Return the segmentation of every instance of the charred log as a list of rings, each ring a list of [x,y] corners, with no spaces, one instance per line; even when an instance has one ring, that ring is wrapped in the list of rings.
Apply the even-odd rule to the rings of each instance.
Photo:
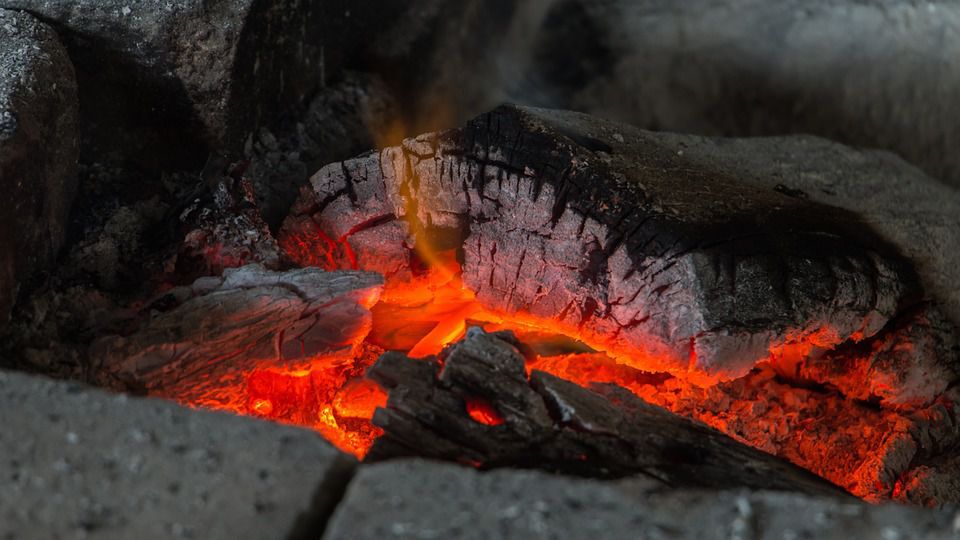
[[[314,176],[286,222],[280,245],[299,263],[376,270],[390,277],[410,271],[416,242],[452,231],[462,255],[464,280],[485,306],[508,313],[520,312],[558,322],[626,363],[709,382],[742,376],[761,360],[809,349],[830,350],[843,343],[867,340],[924,297],[924,282],[898,247],[876,232],[854,209],[820,203],[763,182],[730,166],[737,158],[714,148],[688,156],[683,138],[646,132],[572,113],[505,107],[474,120],[463,130],[420,136],[399,146],[326,167]],[[783,154],[780,146],[738,143],[740,152]],[[936,259],[929,242],[912,248],[911,260]],[[791,159],[803,161],[802,143]],[[937,273],[923,263],[924,277]]]
[[[189,403],[226,407],[226,403],[215,403],[220,388],[233,386],[253,369],[264,364],[293,367],[320,354],[351,355],[369,330],[370,322],[369,308],[378,298],[382,279],[374,274],[358,272],[325,272],[311,268],[286,272],[270,272],[257,264],[225,271],[223,278],[200,278],[192,286],[175,289],[150,305],[152,312],[132,335],[104,337],[93,345],[91,355],[101,384],[173,398]]]
[[[841,489],[793,465],[735,441],[717,431],[646,403],[620,387],[606,386],[591,390],[536,370],[527,379],[523,357],[515,346],[497,335],[473,332],[443,354],[442,363],[412,360],[397,353],[386,353],[367,374],[390,391],[386,408],[378,409],[373,420],[385,433],[372,447],[368,460],[384,459],[401,454],[471,462],[484,468],[501,465],[532,466],[598,476],[615,477],[642,474],[674,487],[745,487],[837,495],[844,493]],[[493,421],[478,421],[467,411],[475,400],[484,400],[493,410]]]

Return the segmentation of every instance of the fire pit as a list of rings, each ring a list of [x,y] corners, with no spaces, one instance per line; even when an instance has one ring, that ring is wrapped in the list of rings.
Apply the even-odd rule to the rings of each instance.
[[[712,444],[687,435],[671,436],[673,456],[649,463],[636,430],[643,420],[617,420],[648,402],[713,427],[735,440],[792,462],[867,500],[901,499],[943,505],[957,473],[948,451],[958,443],[954,426],[957,337],[953,325],[923,293],[923,278],[899,249],[868,225],[869,211],[853,201],[829,205],[806,194],[817,185],[785,185],[775,178],[745,177],[707,160],[731,160],[710,142],[665,137],[571,113],[505,107],[478,118],[461,130],[432,134],[321,169],[301,192],[274,245],[269,237],[252,251],[269,265],[302,267],[280,272],[253,265],[225,271],[222,278],[205,277],[153,300],[163,306],[133,334],[101,339],[93,345],[96,380],[106,386],[313,428],[344,451],[375,461],[407,454],[443,458],[479,466],[533,466],[597,476],[623,476],[689,462],[723,467],[702,455]],[[690,425],[668,415],[654,422],[657,430],[686,430]],[[731,479],[757,488],[777,485],[768,477]],[[502,336],[500,343],[479,337],[460,341],[473,330]],[[714,485],[703,475],[692,485]],[[609,394],[614,386],[633,395]]]
[[[220,467],[246,466],[239,483],[257,488],[232,502],[282,520],[287,535],[350,537],[367,510],[356,505],[408,474],[400,499],[433,474],[494,493],[526,479],[607,501],[615,491],[643,502],[644,513],[735,496],[731,535],[756,520],[753,504],[783,515],[795,500],[806,511],[867,512],[860,501],[942,507],[960,504],[960,297],[955,247],[960,244],[960,194],[889,153],[853,148],[811,136],[717,138],[652,131],[578,112],[521,105],[498,105],[461,123],[476,88],[456,99],[436,97],[450,73],[445,64],[416,72],[434,82],[422,89],[398,74],[399,56],[375,45],[330,57],[336,80],[328,86],[323,71],[294,77],[296,66],[326,65],[328,38],[306,29],[359,28],[351,10],[337,11],[336,26],[316,4],[305,11],[297,49],[282,36],[298,3],[256,4],[229,13],[178,6],[184,25],[142,7],[127,10],[136,22],[114,27],[112,10],[96,11],[89,20],[47,3],[38,15],[54,27],[0,6],[0,34],[21,45],[16,61],[0,62],[0,173],[29,171],[37,192],[16,184],[16,212],[0,211],[8,232],[0,240],[14,254],[0,271],[3,368],[76,381],[134,399],[129,419],[100,393],[0,372],[0,397],[46,405],[39,395],[82,395],[49,399],[53,412],[37,417],[67,426],[68,447],[95,435],[114,456],[124,456],[129,440],[161,448],[149,481],[162,481],[179,456],[187,455],[199,482],[222,482]],[[510,44],[542,21],[607,21],[609,12],[569,2],[456,11],[440,2],[428,11],[358,7],[356,15],[385,26],[376,42],[419,50],[428,42],[421,25],[439,30],[432,47],[455,42],[460,26],[477,31],[510,15]],[[83,114],[114,97],[129,110],[132,84],[152,80],[151,104],[171,102],[171,118],[191,126],[180,156],[154,113],[90,122]],[[242,520],[220,528],[180,523],[183,502],[158,505],[162,525],[123,529],[122,535],[241,534]],[[127,526],[99,503],[102,491],[67,512],[77,523],[48,531],[54,536]],[[18,431],[8,442],[17,490],[48,482],[20,464],[31,454]],[[363,536],[433,534],[422,509],[414,519],[372,524]],[[165,487],[174,501],[182,489],[204,505],[232,505],[228,487],[182,486],[179,479]],[[127,59],[100,79],[90,54],[77,52],[86,41]],[[251,455],[212,440],[232,433],[278,439]],[[263,495],[293,478],[302,459],[321,461],[287,500]],[[556,81],[547,61],[528,83],[568,93],[575,80]],[[71,475],[78,455],[93,460],[87,448],[36,468]],[[166,448],[140,419],[153,418],[164,433],[195,437]],[[64,133],[48,167],[31,169],[27,158],[57,143],[56,132]],[[113,438],[110,423],[91,427],[87,405],[122,419]],[[127,43],[127,33],[141,34],[169,70]],[[493,78],[514,72],[495,61],[476,67]],[[520,508],[533,496],[562,505],[556,493],[522,492]],[[646,520],[617,509],[606,521]],[[941,527],[949,517],[910,509]],[[92,80],[105,83],[110,92],[91,97]],[[204,65],[196,52],[206,47],[218,60]],[[199,148],[211,150],[201,171],[194,155]],[[26,511],[12,510],[8,522],[27,522]],[[114,461],[85,469],[114,474]],[[75,175],[79,153],[79,187],[57,180]],[[436,528],[458,536],[459,527],[445,521]],[[9,422],[28,431],[32,415]],[[126,129],[144,139],[113,140]],[[162,146],[155,156],[138,156],[151,144]],[[278,459],[255,474],[252,462]],[[59,90],[30,94],[30,83]],[[401,511],[378,501],[383,517]],[[543,49],[524,61],[543,60]]]

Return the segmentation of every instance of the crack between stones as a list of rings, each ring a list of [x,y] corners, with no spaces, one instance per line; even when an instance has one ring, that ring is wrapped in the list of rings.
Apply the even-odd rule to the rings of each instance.
[[[326,474],[314,492],[308,510],[298,517],[286,539],[291,540],[316,540],[324,537],[334,514],[346,497],[347,490],[358,470],[359,464],[350,458],[340,455],[328,474]]]

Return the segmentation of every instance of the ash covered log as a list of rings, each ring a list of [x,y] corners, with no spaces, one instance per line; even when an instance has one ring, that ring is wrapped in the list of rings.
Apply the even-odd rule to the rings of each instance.
[[[373,421],[385,434],[375,442],[367,460],[409,455],[470,462],[486,467],[522,465],[611,477],[643,474],[671,487],[741,487],[798,491],[811,494],[840,495],[845,491],[798,467],[737,442],[719,432],[646,403],[620,388],[600,386],[593,391],[537,370],[527,379],[523,358],[510,336],[471,331],[465,339],[450,347],[442,356],[442,363],[409,359],[398,353],[385,353],[367,375],[389,390],[387,406],[376,411]],[[479,399],[493,409],[492,420],[476,421],[467,410]]]
[[[956,320],[960,319],[960,293],[947,285],[960,278],[953,254],[940,248],[960,236],[960,196],[886,154],[863,153],[813,138],[729,141],[651,133],[577,114],[506,106],[473,120],[463,129],[421,136],[395,147],[325,167],[312,178],[285,224],[279,243],[297,262],[347,268],[354,266],[398,277],[410,270],[414,243],[442,237],[463,253],[463,280],[485,306],[506,312],[525,312],[560,324],[623,361],[648,370],[662,370],[707,382],[742,376],[758,362],[868,340],[906,310],[929,298]],[[943,354],[947,366],[957,351],[918,349],[921,354]]]
[[[6,199],[0,208],[0,327],[6,323],[20,283],[33,272],[52,262],[65,239],[67,220],[76,189],[78,144],[77,127],[78,103],[74,70],[66,51],[54,31],[30,15],[0,9],[0,191]]]
[[[375,274],[359,272],[326,272],[313,268],[273,273],[258,264],[226,270],[222,278],[199,278],[192,286],[175,289],[149,306],[153,312],[137,331],[127,336],[112,336],[100,339],[90,348],[93,368],[101,384],[173,398],[185,403],[214,405],[209,401],[224,397],[216,390],[242,378],[252,368],[272,365],[295,366],[319,354],[351,354],[369,330],[371,322],[369,308],[379,297],[382,279]]]

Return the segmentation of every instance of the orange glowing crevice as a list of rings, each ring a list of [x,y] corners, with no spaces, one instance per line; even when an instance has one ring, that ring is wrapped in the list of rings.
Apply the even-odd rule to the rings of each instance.
[[[470,417],[477,422],[489,426],[497,426],[503,424],[505,421],[499,413],[490,402],[481,398],[473,398],[467,400],[465,406]]]
[[[415,358],[434,356],[463,336],[470,325],[480,325],[487,331],[512,330],[528,345],[535,345],[540,355],[528,360],[527,371],[540,370],[587,387],[595,383],[615,383],[649,402],[704,422],[747,444],[771,451],[768,436],[745,431],[733,407],[751,407],[750,411],[772,407],[782,397],[774,393],[740,405],[725,404],[723,397],[708,407],[708,390],[691,380],[656,371],[657,362],[636,355],[623,362],[618,351],[601,336],[591,336],[562,323],[522,313],[505,314],[486,309],[460,280],[460,269],[453,252],[437,252],[425,273],[410,280],[388,282],[381,294],[359,300],[374,314],[370,334],[358,337],[358,352],[350,357],[317,357],[306,368],[284,369],[272,364],[248,373],[242,387],[224,388],[222,392],[243,397],[230,402],[244,404],[230,409],[234,412],[315,429],[335,446],[362,459],[381,432],[371,422],[377,408],[386,406],[387,395],[379,386],[362,377],[383,350],[397,350]],[[847,474],[818,466],[815,459],[829,451],[803,439],[817,420],[816,411],[804,412],[802,406],[793,404],[785,419],[799,442],[802,453],[783,456],[841,483]],[[772,359],[774,367],[800,360],[822,341],[832,337],[817,335],[789,347],[782,347]],[[465,402],[466,412],[478,423],[494,427],[505,422],[492,403],[476,397]],[[764,377],[755,377],[752,384],[763,384]],[[783,394],[782,399],[795,399],[791,394]]]

